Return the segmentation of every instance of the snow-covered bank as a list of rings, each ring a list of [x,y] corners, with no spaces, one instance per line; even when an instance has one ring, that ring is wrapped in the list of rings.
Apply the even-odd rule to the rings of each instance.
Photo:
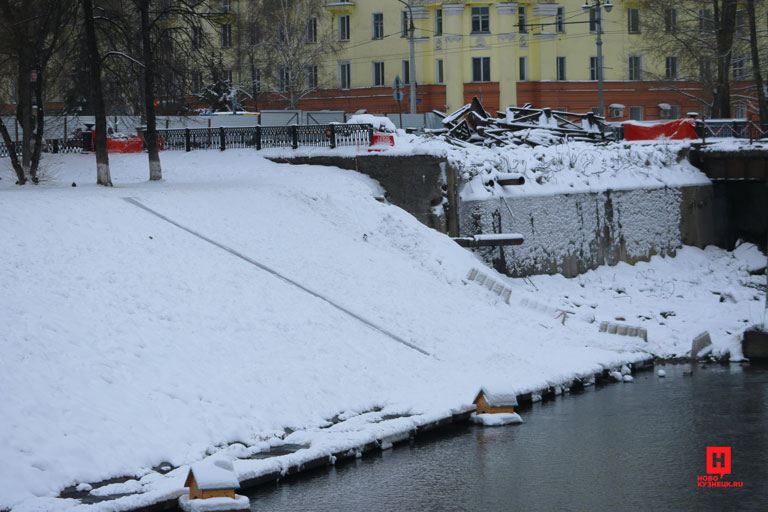
[[[762,314],[762,299],[739,257],[717,250],[683,249],[675,259],[654,258],[649,264],[601,268],[579,280],[540,276],[530,282],[493,275],[513,290],[511,306],[485,288],[464,280],[470,269],[483,266],[475,256],[394,206],[378,203],[379,185],[358,173],[329,168],[273,164],[251,150],[162,154],[166,182],[148,184],[145,155],[112,156],[114,189],[95,187],[92,155],[62,155],[46,160],[49,180],[37,187],[15,187],[8,172],[0,182],[0,235],[4,241],[0,262],[0,415],[0,508],[59,510],[63,501],[50,501],[64,486],[122,475],[144,475],[163,460],[181,468],[166,476],[177,489],[183,485],[183,467],[234,442],[255,447],[291,430],[318,429],[335,416],[349,417],[379,408],[425,417],[442,415],[470,402],[483,383],[523,393],[655,354],[675,355],[686,351],[685,342],[708,327],[717,353],[736,349],[735,336]],[[649,341],[597,332],[599,322],[621,315],[628,322],[646,322]],[[123,199],[131,198],[173,221],[174,225]],[[369,325],[376,325],[429,354],[411,348]],[[356,440],[336,431],[336,447]],[[566,305],[573,316],[552,314]],[[375,435],[363,428],[359,437]]]

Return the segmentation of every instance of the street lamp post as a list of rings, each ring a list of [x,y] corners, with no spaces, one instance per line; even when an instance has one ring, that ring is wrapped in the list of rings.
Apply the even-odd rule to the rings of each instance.
[[[397,0],[408,8],[409,26],[410,61],[409,66],[410,105],[410,113],[413,114],[417,113],[416,108],[416,93],[415,70],[415,44],[414,40],[415,34],[415,29],[413,19],[413,15],[411,7],[408,3],[403,0]]]
[[[612,10],[613,6],[609,0],[585,0],[585,4],[581,7],[585,13],[589,13],[593,9],[595,9],[596,17],[596,28],[597,38],[596,42],[597,48],[598,102],[599,114],[605,118],[605,109],[603,93],[603,74],[602,39],[603,28],[601,6],[607,14]]]

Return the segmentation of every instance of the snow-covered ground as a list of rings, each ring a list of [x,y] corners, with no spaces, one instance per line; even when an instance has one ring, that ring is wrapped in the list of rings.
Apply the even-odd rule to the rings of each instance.
[[[0,181],[0,387],[0,509],[61,510],[78,503],[54,498],[64,487],[125,475],[143,478],[109,486],[111,492],[154,491],[154,498],[176,495],[184,482],[188,465],[211,454],[247,459],[234,464],[241,480],[284,465],[247,458],[281,441],[307,445],[311,454],[326,454],[401,432],[467,405],[484,384],[510,392],[527,392],[654,355],[683,355],[698,332],[709,329],[716,353],[740,356],[737,340],[746,325],[762,320],[764,295],[754,287],[762,280],[749,274],[762,257],[753,246],[734,252],[685,248],[674,258],[655,258],[649,263],[602,268],[571,280],[552,275],[517,281],[493,273],[475,256],[396,207],[376,201],[380,186],[362,174],[331,168],[270,163],[253,150],[162,153],[165,182],[148,183],[145,155],[112,155],[113,188],[96,187],[93,155],[57,155],[45,159],[46,179],[38,186],[15,187],[10,171]],[[597,332],[601,321],[622,322],[647,327],[648,340]],[[466,276],[475,267],[512,290],[510,304]],[[130,497],[87,507],[93,510],[118,510],[141,502]],[[165,461],[177,468],[164,477],[149,469]]]

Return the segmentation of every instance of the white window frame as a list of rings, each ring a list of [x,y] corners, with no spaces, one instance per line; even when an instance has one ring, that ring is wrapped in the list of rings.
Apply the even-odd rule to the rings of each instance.
[[[484,57],[472,57],[472,83],[486,83],[491,82],[491,58],[488,56]],[[476,63],[479,64],[478,70],[480,74],[476,74]]]
[[[221,48],[232,48],[232,36],[231,31],[232,25],[227,23],[221,25]]]
[[[306,70],[307,78],[307,89],[318,89],[318,68],[315,64],[315,66],[308,66]]]
[[[526,6],[518,6],[518,32],[521,34],[528,34],[527,15],[527,10]]]
[[[556,21],[556,33],[566,33],[565,24],[565,7],[557,6]]]
[[[628,20],[628,34],[639,34],[642,32],[641,17],[641,8],[628,8],[627,18]]]
[[[374,61],[372,64],[372,83],[374,87],[380,87],[385,86],[385,82],[384,71],[385,67],[383,61]]]
[[[384,28],[383,13],[379,12],[371,14],[372,20],[372,39],[376,40],[383,39],[384,35]]]
[[[443,30],[443,9],[438,7],[435,11],[435,36],[437,37],[442,36]]]
[[[338,18],[338,31],[339,41],[350,41],[350,15],[340,15]]]
[[[338,83],[339,89],[346,90],[351,89],[351,63],[348,61],[339,61],[337,64],[337,71]]]
[[[490,34],[490,6],[471,6],[471,34]]]
[[[557,56],[556,59],[556,80],[563,81],[567,80],[566,75],[566,56]]]
[[[317,17],[312,17],[307,20],[307,24],[306,43],[310,44],[317,43]]]
[[[630,54],[627,61],[628,65],[628,80],[635,81],[639,81],[643,80],[644,69],[643,68],[643,55],[638,55]],[[633,62],[635,59],[638,64],[637,70],[633,70]],[[636,77],[634,71],[637,71],[637,76]]]
[[[666,79],[673,80],[678,79],[678,60],[677,56],[667,56],[665,59],[665,75]]]

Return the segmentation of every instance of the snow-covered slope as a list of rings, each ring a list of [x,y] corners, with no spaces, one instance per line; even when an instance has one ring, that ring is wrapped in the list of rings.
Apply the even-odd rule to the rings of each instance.
[[[47,181],[37,187],[15,187],[8,172],[0,182],[0,384],[0,508],[37,502],[34,496],[54,496],[66,485],[139,472],[164,460],[178,466],[200,460],[211,447],[230,442],[254,443],[286,428],[314,427],[336,414],[395,404],[415,412],[436,413],[470,402],[482,384],[513,392],[535,389],[610,366],[679,348],[678,338],[667,345],[664,328],[648,329],[654,346],[635,338],[597,333],[602,310],[598,306],[563,323],[551,313],[572,287],[556,278],[537,278],[538,291],[524,282],[493,275],[513,290],[511,304],[464,277],[483,263],[443,235],[426,228],[400,209],[373,199],[382,193],[375,182],[357,173],[330,168],[273,164],[251,150],[162,154],[166,182],[147,183],[144,155],[116,155],[111,158],[114,188],[95,187],[92,156],[70,155],[47,159]],[[687,308],[676,329],[695,331],[701,318],[708,317],[724,331],[737,332],[753,299],[740,292],[730,294],[743,305],[712,316],[719,303],[703,308]],[[726,252],[685,250],[696,262],[711,261],[695,278],[705,283],[711,273],[732,272],[732,288],[749,275]],[[639,281],[654,268],[669,269],[665,260],[655,260],[639,273],[625,265],[609,270]],[[590,297],[592,274],[581,280],[581,293]],[[734,343],[712,335],[720,352]],[[538,309],[519,305],[523,299],[551,306]]]

